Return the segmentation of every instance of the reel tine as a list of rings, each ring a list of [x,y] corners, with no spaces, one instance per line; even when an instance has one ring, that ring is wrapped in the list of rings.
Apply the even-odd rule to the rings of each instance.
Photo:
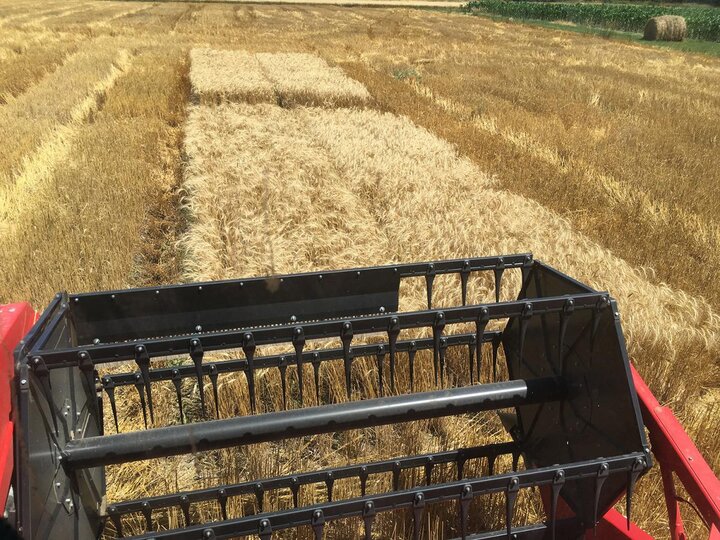
[[[522,287],[524,288],[528,282],[530,274],[533,264],[532,258],[529,254],[525,259],[525,261],[521,267],[521,271]]]
[[[258,508],[260,514],[264,511],[264,494],[265,490],[262,483],[259,482],[254,485],[253,489],[256,499],[256,501]]]
[[[432,477],[432,473],[434,466],[433,457],[428,457],[424,467],[425,475],[425,482],[427,486],[431,486]]]
[[[320,406],[320,365],[319,356],[317,353],[313,353],[313,360],[312,364],[313,368],[314,382],[315,388],[316,404]]]
[[[332,502],[333,498],[333,489],[335,480],[332,472],[328,472],[326,476],[325,482],[326,486],[328,502]]]
[[[364,540],[372,540],[372,528],[376,515],[375,504],[371,501],[367,501],[364,506],[363,511],[364,533]]]
[[[180,506],[183,513],[186,528],[191,526],[190,511],[190,503],[189,498],[185,495],[180,496]]]
[[[462,480],[464,473],[464,467],[466,462],[466,458],[464,452],[460,451],[462,452],[458,452],[458,456],[456,461],[457,473],[457,481]]]
[[[552,540],[555,540],[556,536],[556,522],[558,498],[565,482],[565,475],[564,470],[560,469],[556,471],[551,488],[551,510],[550,514],[551,528],[551,536]]]
[[[368,475],[367,468],[366,466],[362,466],[360,471],[361,495],[362,496],[364,497],[366,495],[366,491]]]
[[[513,450],[512,457],[512,466],[511,464],[512,471],[517,471],[519,462],[520,454],[520,452],[514,451]]]
[[[473,336],[468,344],[468,360],[469,374],[470,384],[474,384],[474,367],[475,363],[474,359],[475,347],[475,337]]]
[[[217,499],[218,497],[218,502],[220,506],[222,519],[227,520],[228,519],[227,514],[227,492],[223,489],[219,489]]]
[[[287,365],[285,364],[286,360],[284,356],[280,359],[282,363],[278,366],[279,371],[281,380],[282,395],[283,405],[283,410],[287,410],[287,383],[286,379]]]
[[[440,342],[445,324],[445,317],[443,311],[436,312],[435,320],[432,328],[433,336],[433,365],[434,369],[435,385],[438,385],[439,370]]]
[[[420,538],[422,527],[422,520],[425,507],[425,498],[422,492],[420,492],[415,495],[413,502],[413,540],[419,540]]]
[[[134,385],[139,395],[140,402],[143,413],[143,416],[145,429],[147,429],[147,416],[145,394],[145,389],[141,374],[136,372],[134,376],[135,380]]]
[[[415,357],[417,350],[417,345],[415,341],[411,341],[410,346],[408,350],[409,370],[410,384],[410,388],[411,392],[414,392],[414,367]]]
[[[507,537],[509,540],[512,536],[512,521],[515,505],[519,490],[519,481],[518,477],[512,477],[509,482],[506,492],[506,519]]]
[[[500,293],[502,278],[504,271],[504,259],[501,257],[499,257],[496,266],[494,270],[494,278],[496,303],[499,303],[500,299]]]
[[[212,389],[215,408],[216,416],[219,420],[219,406],[218,383],[218,378],[219,374],[217,368],[215,364],[210,364],[210,371],[209,376],[211,383]]]
[[[201,342],[198,338],[192,338],[190,342],[190,356],[194,364],[196,375],[200,399],[202,416],[205,417],[205,403],[203,379],[202,363],[204,354]]]
[[[477,372],[478,382],[480,382],[481,378],[482,346],[484,333],[489,321],[489,311],[487,307],[482,307],[476,321],[476,331],[475,342],[477,362]]]
[[[493,453],[489,455],[488,454],[487,460],[488,458],[488,472],[489,476],[493,476],[494,475],[494,471],[495,463],[497,456],[497,455]]]
[[[324,527],[325,523],[324,514],[322,510],[318,509],[313,512],[311,521],[311,525],[315,536],[315,540],[323,540]]]
[[[346,391],[348,400],[351,398],[351,372],[352,364],[351,345],[353,334],[352,324],[347,321],[342,324],[341,334],[341,338],[343,349],[344,366]]]
[[[393,463],[392,478],[393,491],[399,491],[399,485],[401,469],[401,465],[399,461],[396,461]]]
[[[596,537],[598,517],[598,509],[601,492],[603,485],[609,474],[609,466],[606,462],[600,463],[600,465],[595,482],[593,516],[593,535]]]
[[[378,388],[380,397],[384,396],[383,395],[383,368],[385,353],[385,349],[383,345],[379,345],[377,348],[376,356],[378,372],[378,381],[379,385]]]
[[[293,477],[291,480],[291,490],[293,501],[293,505],[296,509],[299,505],[299,490],[300,486],[299,481],[297,477]]]
[[[500,344],[500,337],[496,337],[498,338],[493,339],[492,346],[493,373],[493,381],[496,382],[497,380],[497,369],[498,351]]]
[[[460,273],[462,305],[465,306],[467,303],[467,288],[468,280],[470,273],[470,263],[467,259],[463,263],[463,268]]]
[[[115,396],[115,384],[113,380],[109,377],[103,377],[102,381],[103,387],[108,397],[110,404],[114,422],[116,428],[116,432],[119,433],[118,419],[117,414],[117,410]]]
[[[428,310],[432,309],[433,284],[435,277],[435,273],[434,264],[430,263],[428,266],[427,272],[425,277],[426,281],[427,302]]]
[[[152,509],[147,501],[143,501],[141,505],[141,511],[145,519],[146,523],[146,532],[150,532],[152,529]]]
[[[182,398],[181,387],[182,379],[180,376],[179,370],[175,368],[172,371],[172,381],[175,388],[179,411],[179,416],[182,424],[184,424],[184,419]]]
[[[303,406],[303,384],[302,353],[306,342],[303,327],[296,327],[293,331],[292,341],[295,351],[297,372],[299,396],[300,405]]]
[[[460,518],[460,522],[461,536],[462,540],[465,540],[467,536],[467,525],[469,514],[469,509],[473,493],[472,487],[469,483],[463,486],[459,500]]]
[[[440,375],[440,381],[441,387],[445,387],[445,372],[446,362],[447,340],[445,337],[441,337],[439,345],[439,353]]]
[[[251,410],[252,414],[255,414],[256,410],[255,382],[254,365],[254,357],[256,349],[256,345],[252,333],[247,332],[243,337],[243,351],[246,357],[247,363],[247,368],[246,375],[247,379]]]
[[[388,337],[390,361],[390,372],[391,392],[395,393],[395,375],[396,347],[397,341],[400,331],[398,317],[392,317],[388,329]]]
[[[124,538],[121,515],[120,514],[115,506],[111,506],[108,510],[109,516],[116,530],[117,536],[119,538]]]
[[[145,389],[147,396],[147,403],[149,408],[151,423],[154,423],[154,413],[149,369],[150,365],[150,358],[144,345],[137,345],[135,348],[136,358],[136,362],[139,367]]]

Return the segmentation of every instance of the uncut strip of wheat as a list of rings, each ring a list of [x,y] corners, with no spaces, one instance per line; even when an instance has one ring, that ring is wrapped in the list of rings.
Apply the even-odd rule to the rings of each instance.
[[[16,30],[5,30],[0,40],[0,105],[18,96],[44,76],[56,69],[64,60],[67,55],[75,51],[82,37],[65,33],[39,32],[30,33]]]
[[[279,97],[284,104],[292,105],[343,106],[361,105],[367,102],[370,96],[366,88],[360,83],[346,76],[340,68],[332,68],[321,58],[315,55],[304,53],[257,53],[261,67],[267,78],[271,80]]]
[[[224,100],[251,102],[279,102],[285,105],[307,105],[340,106],[365,104],[371,96],[362,84],[348,77],[338,68],[331,68],[321,57],[303,53],[265,53],[251,54],[244,51],[230,50],[219,50],[203,48],[191,50],[191,85],[197,100],[206,103],[218,103]]]
[[[205,102],[218,102],[222,100],[239,100],[252,103],[261,102],[272,102],[276,99],[272,84],[264,75],[260,67],[259,61],[255,55],[242,51],[217,50],[204,48],[195,48],[190,51],[190,58],[191,66],[190,73],[191,89],[196,98]]]
[[[346,171],[339,170],[327,149],[311,138],[303,109],[288,110],[272,105],[242,105],[192,107],[186,127],[186,207],[190,216],[189,229],[181,243],[185,253],[185,269],[188,279],[211,279],[359,265],[399,258],[387,241],[386,231],[379,228],[371,196],[355,189]],[[344,464],[353,461],[382,459],[390,455],[402,455],[486,442],[497,433],[498,426],[481,429],[487,420],[478,417],[470,422],[478,428],[468,433],[467,419],[449,418],[428,422],[377,428],[339,435],[341,448],[333,448],[333,437],[325,436],[286,441],[283,445],[264,445],[261,450],[248,448],[220,453],[205,463],[200,455],[196,462],[201,471],[222,470],[221,482],[239,481],[247,477],[263,477]],[[458,158],[449,145],[407,122],[394,132],[400,139],[412,141],[397,159],[411,165],[417,174],[428,173],[450,182],[469,177],[480,183],[489,181],[466,160]],[[249,414],[247,387],[235,376],[220,380],[220,413],[222,417]],[[274,369],[257,374],[259,398],[265,408],[279,411],[282,407],[279,376]],[[345,400],[342,370],[336,365],[323,367],[322,395],[332,402]],[[353,372],[362,395],[377,395],[377,372],[372,363],[357,361]],[[357,486],[340,483],[335,489],[335,498],[357,496]],[[307,489],[300,495],[303,504],[324,500],[324,491]],[[416,374],[416,385],[426,389],[432,386],[431,370],[423,369]],[[390,489],[387,478],[373,477],[368,485],[371,492]],[[307,369],[303,376],[307,399],[314,395],[312,374]],[[432,515],[433,528],[453,518],[445,514]],[[353,533],[345,526],[328,537],[346,538]],[[408,387],[408,369],[398,375],[398,386]],[[206,519],[214,518],[213,508],[195,508]],[[235,502],[230,505],[235,516],[248,510]],[[389,521],[379,529],[388,536],[396,525]],[[424,293],[419,287],[409,303],[418,304]],[[280,495],[272,506],[287,504],[287,497]],[[291,393],[298,395],[290,373]],[[526,516],[533,509],[530,505],[523,510]],[[398,150],[396,146],[388,150],[391,155]]]
[[[12,185],[14,180],[33,159],[35,151],[54,135],[54,130],[82,119],[87,114],[88,100],[97,90],[97,86],[114,70],[122,67],[124,55],[119,56],[117,42],[107,38],[99,38],[83,44],[78,51],[67,58],[62,66],[17,97],[9,100],[0,110],[0,130],[6,137],[3,142],[3,151],[0,157],[0,189],[5,189]]]
[[[532,201],[494,188],[486,176],[454,153],[453,148],[403,118],[371,111],[312,109],[285,110],[270,106],[240,106],[194,109],[188,122],[186,145],[190,161],[186,179],[191,224],[184,240],[187,278],[204,279],[303,270],[530,250],[564,271],[611,293],[619,300],[631,354],[663,400],[698,403],[685,411],[687,419],[706,420],[716,398],[700,389],[717,383],[717,365],[707,365],[703,359],[718,353],[718,318],[706,303],[664,286],[651,284],[632,267],[571,229],[566,221]],[[416,427],[411,435],[400,426],[377,429],[370,439],[383,441],[370,449],[356,437],[345,440],[344,450],[308,454],[297,441],[274,451],[278,457],[272,464],[242,452],[222,453],[230,481],[248,475],[280,474],[339,463],[359,454],[370,460],[452,444],[467,444],[481,440],[489,425],[481,421],[474,432],[448,420],[446,436],[439,439]],[[221,415],[246,414],[247,392],[242,377],[227,382],[221,394]],[[269,371],[261,379],[278,406],[279,383]],[[327,370],[338,399],[342,399],[342,378]],[[689,376],[682,382],[672,375],[678,364],[686,366]],[[423,306],[423,290],[413,289],[415,308]],[[372,376],[361,384],[372,389]],[[439,289],[439,303],[448,290]],[[716,440],[705,447],[718,450]],[[698,423],[687,426],[697,432]]]

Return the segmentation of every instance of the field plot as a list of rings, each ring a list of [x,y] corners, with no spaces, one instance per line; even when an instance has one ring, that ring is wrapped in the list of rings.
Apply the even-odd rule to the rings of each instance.
[[[82,290],[525,251],[618,298],[632,360],[662,402],[673,407],[716,471],[720,470],[720,441],[712,428],[720,416],[720,279],[720,221],[717,215],[720,180],[720,60],[455,14],[421,11],[213,4],[86,2],[66,1],[0,6],[0,107],[0,132],[6,133],[0,166],[0,301],[30,300],[40,308],[57,289]],[[114,468],[110,481],[111,497],[124,498],[217,484],[217,457],[230,480],[289,471],[295,462],[309,468],[351,460],[364,451],[369,459],[492,439],[501,431],[496,419],[479,416],[467,425],[440,422],[351,434],[338,449],[322,437],[307,447],[264,447],[183,461],[150,462]],[[657,514],[659,481],[656,470],[640,484],[633,518],[659,538],[667,533]],[[242,375],[222,381],[219,406],[221,417],[237,413],[247,388]],[[455,508],[442,507],[427,524],[433,538],[452,538]],[[177,422],[171,386],[159,393],[158,421]],[[260,382],[267,406],[280,406],[279,379],[268,372]],[[380,524],[384,537],[403,537],[412,521],[402,514]],[[375,379],[371,363],[359,363],[354,380],[371,395]],[[140,429],[143,418],[135,399],[126,400],[128,422],[120,430]],[[342,377],[331,372],[321,397],[341,400]],[[421,284],[404,292],[408,308],[422,306]],[[523,501],[517,523],[542,512],[533,501]],[[454,283],[439,284],[439,299],[458,293]],[[491,294],[487,283],[473,284],[476,300]],[[345,523],[332,536],[345,539],[358,530]],[[162,517],[169,526],[183,522],[179,510]],[[235,515],[255,510],[247,500],[231,508]],[[192,511],[209,519],[216,508],[197,507]],[[503,524],[501,501],[495,501],[499,521],[478,526]],[[511,298],[513,280],[508,280],[502,295]],[[352,493],[352,487],[337,486],[339,496]],[[433,385],[428,370],[421,385]],[[313,389],[312,372],[302,376]],[[304,502],[324,494],[305,493]],[[289,495],[271,503],[288,505]],[[130,527],[142,528],[142,515]]]
[[[339,68],[330,68],[323,59],[310,54],[300,53],[264,53],[252,54],[242,51],[227,51],[207,49],[193,49],[190,54],[191,62],[191,83],[194,96],[200,101],[213,102],[225,99],[252,102],[277,102],[286,105],[324,105],[328,106],[361,105],[369,100],[369,93],[362,85],[346,77]]]

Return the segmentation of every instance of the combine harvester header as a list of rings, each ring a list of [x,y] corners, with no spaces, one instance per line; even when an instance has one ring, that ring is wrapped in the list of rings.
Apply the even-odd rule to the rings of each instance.
[[[443,261],[87,294],[58,294],[39,319],[27,303],[0,307],[0,367],[6,391],[0,394],[1,498],[13,526],[22,538],[91,540],[102,535],[127,536],[124,515],[143,515],[147,532],[133,538],[213,539],[252,536],[267,540],[286,528],[307,527],[321,540],[327,523],[350,516],[362,518],[365,538],[370,540],[378,513],[406,509],[414,521],[413,538],[421,538],[424,511],[436,502],[454,501],[458,506],[456,530],[463,539],[615,538],[650,538],[631,523],[631,501],[636,482],[657,461],[662,471],[672,539],[686,538],[673,486],[673,473],[680,479],[711,530],[710,538],[720,538],[720,483],[668,409],[662,409],[629,363],[617,306],[608,293],[595,291],[525,254]],[[499,410],[508,433],[506,442],[356,464],[132,500],[106,502],[105,467],[110,465],[418,420]],[[220,419],[218,408],[218,376],[242,371],[247,381],[250,415]],[[506,526],[500,531],[476,533],[467,529],[473,499],[504,493]],[[279,370],[285,410],[256,413],[258,370]],[[119,432],[116,389],[135,387],[145,419],[145,430]],[[519,492],[538,486],[547,513],[544,522],[514,527],[511,519]],[[352,363],[360,357],[375,357],[378,397],[352,400]],[[342,367],[348,402],[322,404],[318,390],[323,364],[336,362]],[[178,424],[155,427],[157,384],[170,380],[176,389]],[[427,310],[399,311],[400,280],[419,277],[426,282]],[[435,278],[445,274],[458,275],[460,305],[440,308],[432,302]],[[495,302],[467,304],[469,279],[488,272],[495,285]],[[186,424],[180,384],[186,379],[197,381],[202,418]],[[461,349],[470,385],[446,387],[449,349]],[[431,355],[436,390],[415,392],[417,354]],[[229,518],[227,499],[241,495],[255,496],[260,514]],[[499,302],[503,275],[514,269],[523,276],[517,300]],[[307,389],[298,378],[297,399],[289,398],[288,370],[311,368],[316,384]],[[325,485],[328,500],[309,507],[298,504],[301,486]],[[290,489],[294,507],[263,512],[266,493]],[[334,481],[351,478],[359,485],[357,498],[333,499]],[[180,509],[184,518],[178,528],[160,531],[156,517],[170,508]],[[216,503],[222,520],[197,523],[193,505]],[[367,494],[368,477],[390,473],[393,490]],[[400,490],[400,477],[412,468],[424,473],[425,483]],[[453,481],[433,482],[433,468],[450,464],[455,472]],[[488,474],[468,475],[467,461],[485,459]],[[260,357],[257,347],[282,345],[289,352]],[[241,358],[215,361],[210,353],[241,350]],[[312,340],[337,339],[337,348],[311,349]],[[398,391],[399,365],[409,373],[409,388]],[[158,359],[187,357],[187,364],[167,367]],[[216,410],[206,405],[205,381],[210,381]],[[612,508],[626,494],[626,518]],[[513,464],[509,470],[495,470],[502,458]],[[117,362],[128,362],[130,372],[119,372]],[[482,372],[493,372],[493,379],[480,383]],[[464,333],[450,333],[451,326],[464,328]],[[480,364],[487,359],[493,363],[491,371]],[[113,422],[105,423],[106,405]],[[652,453],[644,430],[649,429]]]

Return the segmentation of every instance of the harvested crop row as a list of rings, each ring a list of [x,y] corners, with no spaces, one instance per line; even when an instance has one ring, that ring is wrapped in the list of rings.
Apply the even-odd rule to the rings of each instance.
[[[3,31],[3,38],[0,44],[0,104],[4,104],[23,93],[26,89],[59,66],[68,54],[74,52],[82,38],[65,34],[61,35],[43,32],[32,34],[12,30]]]
[[[253,54],[243,51],[204,49],[192,49],[191,54],[191,80],[192,90],[197,100],[206,103],[218,103],[224,100],[245,101],[251,103],[279,103],[286,105],[350,106],[366,103],[370,96],[363,85],[349,78],[338,68],[332,68],[320,57],[303,53],[263,53]]]
[[[557,215],[528,199],[493,188],[491,180],[444,142],[401,117],[367,110],[283,109],[273,106],[226,105],[193,108],[186,129],[186,149],[189,159],[185,185],[191,223],[182,243],[186,253],[185,267],[187,279],[202,280],[405,261],[532,250],[540,258],[601,289],[609,289],[621,304],[631,355],[664,401],[677,400],[698,403],[699,386],[717,387],[718,369],[702,360],[718,354],[719,319],[706,303],[663,286],[652,285],[632,267],[576,232]],[[492,434],[493,424],[480,418],[472,430],[453,424],[414,426],[413,430],[392,426],[342,439],[342,450],[333,450],[325,462],[290,444],[280,450],[270,446],[259,452],[222,452],[226,481],[239,481],[244,473],[257,477],[297,470],[310,470],[363,457],[377,459],[455,444],[472,444]],[[221,384],[220,416],[246,414],[247,388],[242,375]],[[684,411],[689,430],[697,432],[718,398],[706,393],[697,408]],[[280,407],[279,379],[270,370],[259,378],[264,401]],[[334,399],[343,400],[343,378],[329,368],[325,390]],[[423,284],[404,291],[406,308],[421,309],[424,302]],[[355,374],[361,388],[372,395],[375,376],[370,362]],[[671,375],[680,361],[693,376],[681,383]],[[455,282],[437,289],[438,301],[458,292]],[[711,462],[718,454],[718,441],[704,441]],[[646,482],[641,498],[652,498],[656,484]],[[311,444],[323,447],[329,443],[320,437]],[[312,378],[305,372],[306,386],[312,388]],[[324,493],[309,494],[306,503]],[[278,454],[271,464],[264,456]],[[523,511],[535,512],[531,503]],[[369,438],[379,444],[364,445]]]
[[[5,135],[3,152],[0,158],[0,190],[8,189],[33,159],[36,151],[50,139],[54,137],[54,130],[85,118],[95,102],[97,92],[102,90],[103,81],[115,70],[122,69],[127,55],[118,53],[118,43],[111,39],[101,38],[86,43],[75,53],[66,59],[62,66],[17,97],[8,101],[0,110],[0,131]]]
[[[7,208],[12,214],[11,229],[0,232],[0,252],[15,254],[0,261],[0,302],[26,300],[43,307],[57,290],[93,290],[124,287],[143,277],[146,270],[143,249],[153,243],[143,235],[158,202],[174,183],[174,167],[180,160],[177,144],[184,113],[186,71],[185,50],[155,42],[150,46],[139,46],[129,68],[115,76],[114,84],[104,89],[102,108],[94,109],[92,122],[73,125],[72,137],[66,140],[62,156],[56,155],[51,167],[45,170],[43,180],[34,187],[32,196],[17,199]]]

